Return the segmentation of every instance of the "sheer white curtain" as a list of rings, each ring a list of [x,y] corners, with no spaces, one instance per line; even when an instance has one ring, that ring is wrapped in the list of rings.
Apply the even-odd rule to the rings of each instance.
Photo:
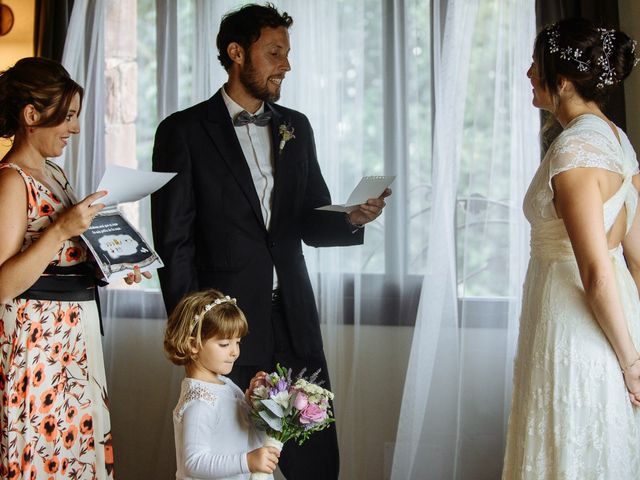
[[[66,38],[62,62],[74,80],[84,87],[83,111],[80,120],[81,133],[66,150],[60,160],[80,200],[94,191],[104,171],[105,159],[104,128],[105,130],[104,45],[105,2],[93,0],[77,0],[74,4]]]
[[[365,243],[362,247],[305,249],[305,256],[316,294],[336,405],[343,479],[495,479],[499,470],[522,277],[527,255],[527,231],[519,204],[537,160],[537,116],[530,102],[526,71],[531,53],[535,22],[532,2],[523,0],[332,0],[278,0],[274,4],[295,18],[291,31],[291,70],[283,83],[281,104],[305,112],[313,125],[321,168],[335,201],[343,201],[362,175],[397,174],[384,216],[366,227]],[[106,115],[124,123],[106,126],[110,137],[107,156],[90,153],[102,162],[120,163],[127,154],[138,168],[149,168],[155,127],[166,115],[212,96],[227,78],[217,59],[215,40],[221,16],[244,2],[236,0],[137,0],[137,12],[126,12],[130,0],[107,0],[107,65],[109,69],[107,94],[135,92],[108,106]],[[117,284],[102,292],[106,329],[104,350],[110,393],[116,462],[121,478],[171,479],[175,472],[171,415],[183,372],[163,358],[162,343],[165,314],[156,280],[132,289]],[[99,29],[95,4],[76,0],[65,56],[98,60],[103,43],[71,40]],[[84,117],[104,117],[105,105],[100,103],[100,75],[91,78],[69,71],[97,95],[96,105],[85,102]],[[137,220],[142,233],[150,238],[148,203],[142,202],[126,213]],[[84,128],[83,141],[100,146],[102,130]],[[77,178],[95,186],[96,173],[78,169]],[[66,166],[72,173],[86,158]]]
[[[525,74],[529,64],[535,30],[534,3],[518,1],[451,0],[433,5],[433,63],[435,118],[434,123],[432,213],[425,271],[406,377],[391,476],[393,480],[410,479],[496,479],[501,473],[503,435],[510,397],[511,371],[514,338],[517,333],[520,287],[528,255],[527,228],[520,207],[524,192],[539,159],[537,146],[538,116],[530,104],[530,87]],[[503,286],[483,284],[485,271],[493,271],[492,279]],[[490,252],[494,245],[507,250],[500,253]],[[481,101],[482,90],[490,92],[485,103]]]

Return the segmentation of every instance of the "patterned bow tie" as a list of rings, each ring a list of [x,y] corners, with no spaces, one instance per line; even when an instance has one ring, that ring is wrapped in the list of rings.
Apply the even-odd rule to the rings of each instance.
[[[244,110],[234,118],[233,122],[234,126],[243,126],[248,124],[253,123],[258,126],[266,126],[272,118],[272,112],[266,111],[257,115],[252,115]]]

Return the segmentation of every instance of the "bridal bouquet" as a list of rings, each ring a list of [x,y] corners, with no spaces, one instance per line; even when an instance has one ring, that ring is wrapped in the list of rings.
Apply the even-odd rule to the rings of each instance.
[[[275,372],[266,375],[260,384],[254,388],[251,394],[251,417],[258,429],[266,431],[267,435],[264,446],[273,446],[280,450],[286,441],[293,440],[300,444],[307,440],[312,433],[328,427],[334,420],[330,403],[334,396],[332,392],[321,387],[316,381],[319,370],[308,378],[303,378],[304,370],[292,381],[291,370],[283,368],[278,364]],[[268,478],[257,474],[252,474],[251,479]]]

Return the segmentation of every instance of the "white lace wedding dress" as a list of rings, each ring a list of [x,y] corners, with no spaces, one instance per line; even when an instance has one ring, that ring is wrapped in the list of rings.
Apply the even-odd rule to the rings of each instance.
[[[502,480],[640,480],[640,410],[630,403],[616,356],[587,303],[571,244],[562,220],[556,216],[550,179],[558,173],[577,167],[597,167],[620,173],[624,179],[622,186],[604,205],[604,224],[607,232],[626,206],[628,230],[636,211],[638,195],[632,183],[632,176],[638,172],[636,156],[625,134],[619,129],[620,143],[607,123],[593,115],[582,115],[573,120],[551,146],[532,181],[524,201],[524,213],[531,225],[531,257],[524,286],[519,338],[514,374],[514,388]],[[640,305],[638,291],[626,266],[621,245],[609,252],[615,271],[621,300],[629,328],[636,345],[640,349]]]

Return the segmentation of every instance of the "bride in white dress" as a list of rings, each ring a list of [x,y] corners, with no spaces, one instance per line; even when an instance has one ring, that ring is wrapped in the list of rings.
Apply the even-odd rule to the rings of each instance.
[[[524,213],[531,225],[531,257],[524,287],[518,347],[514,375],[514,388],[502,480],[640,480],[640,284],[640,214],[637,209],[640,177],[635,153],[624,132],[614,125],[599,109],[609,94],[633,69],[635,42],[621,32],[596,28],[589,22],[573,18],[545,28],[536,39],[532,65],[528,72],[533,88],[533,106],[550,111],[564,129],[550,147],[532,181],[524,201]]]

